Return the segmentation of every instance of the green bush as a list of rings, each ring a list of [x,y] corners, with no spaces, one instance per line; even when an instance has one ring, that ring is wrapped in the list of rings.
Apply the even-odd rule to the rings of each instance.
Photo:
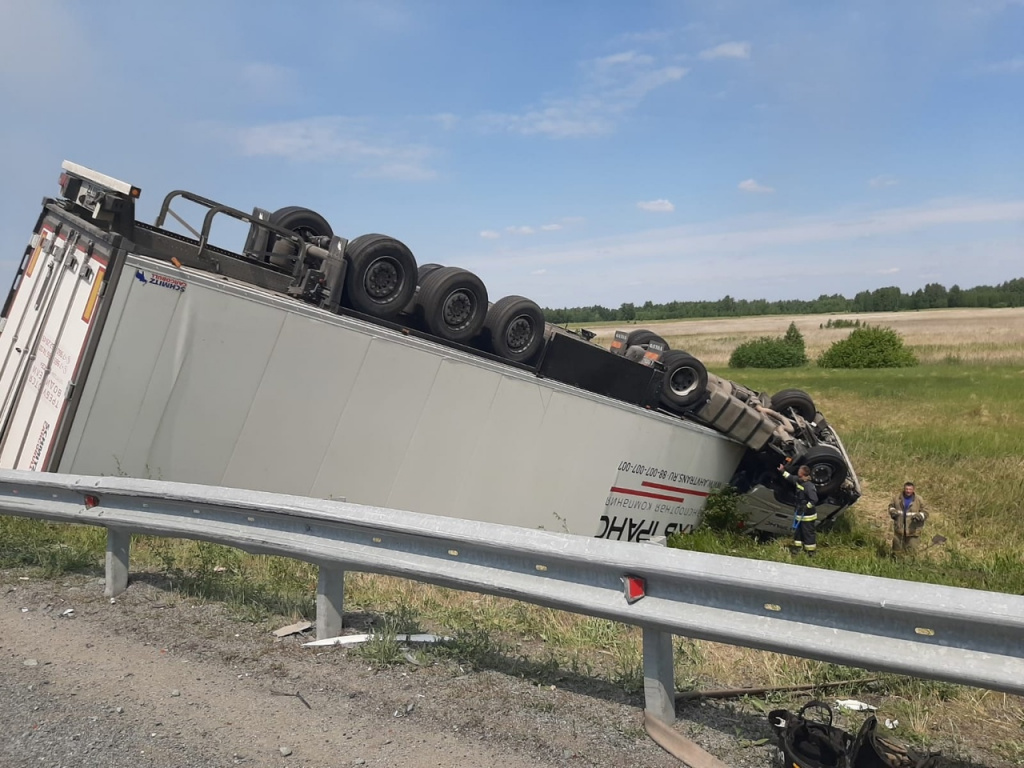
[[[834,343],[817,358],[817,366],[824,368],[894,368],[915,366],[918,362],[912,351],[904,346],[903,338],[895,331],[889,328],[863,327],[853,330],[847,338]]]
[[[701,529],[708,529],[718,532],[734,532],[742,529],[743,516],[738,507],[739,493],[733,486],[725,486],[709,494],[705,503],[703,515],[700,526]]]
[[[791,322],[783,338],[784,342],[798,348],[803,353],[805,349],[805,343],[802,335],[796,326],[795,322]]]
[[[780,368],[799,367],[807,364],[804,339],[795,325],[791,323],[784,337],[770,337],[766,336],[751,340],[739,345],[730,356],[729,368]]]

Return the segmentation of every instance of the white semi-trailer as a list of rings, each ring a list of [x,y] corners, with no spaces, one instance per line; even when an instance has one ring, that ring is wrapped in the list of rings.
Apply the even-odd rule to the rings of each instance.
[[[730,483],[742,492],[741,506],[751,528],[771,533],[788,530],[793,508],[773,469],[782,461],[810,463],[823,490],[822,518],[832,517],[859,498],[859,485],[841,443],[804,393],[792,390],[770,399],[708,374],[699,362],[648,334],[604,350],[579,335],[546,325],[538,305],[519,296],[489,303],[483,282],[464,269],[417,264],[408,248],[383,234],[341,239],[321,216],[302,207],[246,213],[180,190],[166,196],[156,226],[134,220],[139,188],[74,164],[64,163],[60,198],[46,199],[0,318],[0,467],[97,475],[117,474],[298,494],[624,540],[639,540],[694,528],[709,493]],[[216,216],[229,216],[250,224],[249,238],[239,254],[209,244],[210,231]],[[206,209],[202,229],[194,230],[169,207],[177,197]],[[167,215],[180,220],[192,238],[163,227]]]

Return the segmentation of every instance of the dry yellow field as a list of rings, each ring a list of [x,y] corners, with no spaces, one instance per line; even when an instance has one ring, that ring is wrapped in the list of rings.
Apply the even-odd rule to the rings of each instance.
[[[792,320],[804,337],[808,355],[812,360],[835,341],[846,338],[851,328],[821,328],[828,320],[844,319],[894,329],[914,351],[921,363],[943,362],[956,359],[962,362],[1003,364],[1024,363],[1024,308],[1001,309],[941,309],[910,312],[806,315],[658,321],[639,324],[602,325],[591,328],[598,334],[595,341],[608,346],[617,328],[628,330],[644,327],[662,335],[672,348],[684,349],[712,367],[725,367],[733,350],[742,342],[762,336],[782,336]]]

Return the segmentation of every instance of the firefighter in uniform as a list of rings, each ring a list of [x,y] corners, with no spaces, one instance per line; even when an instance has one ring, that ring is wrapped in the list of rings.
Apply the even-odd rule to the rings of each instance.
[[[803,551],[812,557],[816,555],[816,523],[817,519],[816,506],[818,502],[817,490],[810,477],[810,468],[805,465],[800,466],[795,477],[785,469],[785,465],[780,465],[779,469],[785,479],[794,485],[796,492],[796,499],[794,513],[792,551],[796,553]]]

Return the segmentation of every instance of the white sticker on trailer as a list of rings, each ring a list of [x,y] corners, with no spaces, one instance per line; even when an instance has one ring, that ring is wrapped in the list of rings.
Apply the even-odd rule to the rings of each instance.
[[[0,465],[17,469],[43,470],[47,468],[52,441],[58,430],[67,401],[71,385],[77,371],[96,309],[107,265],[104,259],[94,256],[89,258],[83,248],[74,253],[78,267],[69,273],[54,298],[53,307],[40,336],[35,359],[0,457]],[[89,268],[83,270],[81,266],[87,259]],[[27,438],[23,441],[18,438],[19,434]]]
[[[724,485],[722,481],[652,464],[624,460],[619,464],[615,481],[609,490],[597,537],[617,540],[643,541],[656,536],[691,532],[699,521],[703,507],[709,494]]]

